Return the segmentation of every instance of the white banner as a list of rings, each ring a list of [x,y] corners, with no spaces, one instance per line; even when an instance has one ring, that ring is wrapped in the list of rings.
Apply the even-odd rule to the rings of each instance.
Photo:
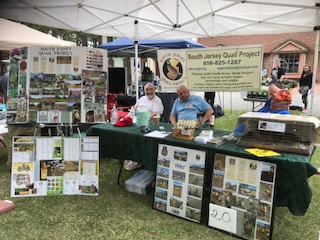
[[[237,91],[244,90],[248,91],[253,90],[259,90],[261,86],[261,74],[263,54],[263,50],[262,45],[256,45],[254,46],[231,47],[215,48],[209,48],[198,50],[191,50],[187,52],[186,60],[188,85],[190,90],[199,91]]]

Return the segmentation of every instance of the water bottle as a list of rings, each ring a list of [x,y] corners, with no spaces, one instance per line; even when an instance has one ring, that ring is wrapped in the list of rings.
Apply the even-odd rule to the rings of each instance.
[[[112,124],[116,123],[118,120],[118,112],[114,104],[112,111],[111,110],[111,115],[110,120]]]

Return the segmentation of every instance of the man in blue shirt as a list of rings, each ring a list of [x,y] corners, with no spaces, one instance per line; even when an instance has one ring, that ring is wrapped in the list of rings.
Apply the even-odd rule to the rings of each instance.
[[[273,84],[269,86],[268,93],[269,98],[268,100],[262,108],[257,111],[263,113],[282,114],[291,114],[289,110],[289,107],[292,100],[292,96],[290,92],[288,90],[284,90],[279,88]],[[234,131],[236,133],[244,133],[245,131],[245,125],[242,123],[238,125]]]
[[[292,96],[290,92],[287,90],[283,90],[274,85],[270,85],[268,90],[268,94],[269,98],[265,105],[261,109],[257,111],[260,112],[269,113],[282,114],[290,114],[289,107],[292,100]]]
[[[171,122],[175,127],[178,120],[196,120],[197,118],[197,113],[201,112],[204,113],[203,119],[201,124],[205,123],[211,117],[213,113],[213,109],[212,108],[204,99],[199,96],[194,95],[190,95],[190,91],[189,90],[186,86],[182,85],[177,88],[177,93],[178,97],[175,101],[172,108],[170,115],[170,120]]]

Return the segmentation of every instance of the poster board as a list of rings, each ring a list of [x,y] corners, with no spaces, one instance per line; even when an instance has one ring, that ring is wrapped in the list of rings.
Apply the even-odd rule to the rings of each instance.
[[[7,106],[9,115],[8,122],[17,123],[35,122],[40,123],[88,123],[105,122],[108,62],[107,55],[107,50],[83,47],[47,47],[35,46],[21,48],[11,49],[10,54],[10,69]]]
[[[261,75],[263,55],[263,49],[262,45],[253,45],[251,46],[237,46],[210,48],[195,50],[188,50],[186,58],[186,65],[188,84],[189,90],[200,91],[206,91],[210,92],[217,91],[239,91],[243,90],[247,91],[256,90],[260,90],[261,86]]]
[[[212,179],[211,194],[209,208],[208,225],[238,236],[245,239],[271,239],[273,222],[274,207],[274,199],[276,176],[277,168],[276,164],[237,157],[216,153],[214,157],[213,175]]]
[[[11,197],[25,197],[42,196],[65,195],[83,195],[98,196],[99,190],[99,137],[93,137],[76,138],[68,137],[37,137],[17,136],[13,138],[12,159],[11,192]]]
[[[201,220],[201,215],[202,201],[204,189],[204,177],[206,153],[203,151],[167,145],[163,144],[159,144],[158,149],[158,153],[155,190],[154,203],[154,208],[160,211],[167,212],[167,213],[199,223]]]

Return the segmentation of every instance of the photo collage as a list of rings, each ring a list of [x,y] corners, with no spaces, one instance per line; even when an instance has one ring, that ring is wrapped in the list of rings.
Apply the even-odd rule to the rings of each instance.
[[[12,62],[14,67],[10,68],[9,92],[8,105],[8,112],[12,112],[10,120],[17,123],[29,122],[46,123],[94,123],[106,121],[105,111],[106,107],[107,81],[107,73],[108,69],[107,60],[107,50],[77,47],[30,47],[26,48],[18,49],[15,53],[11,52],[10,62]],[[24,63],[22,68],[22,60]]]
[[[161,144],[159,144],[156,177],[154,207],[155,209],[175,215],[196,222],[200,223],[201,217],[201,211],[203,194],[204,174],[206,153],[202,151],[184,148]]]
[[[230,232],[245,239],[271,239],[272,220],[275,183],[276,171],[276,164],[247,159],[216,153],[214,157],[214,165],[212,181],[209,221],[209,226]]]
[[[76,138],[66,137],[28,137],[22,136],[13,138],[12,163],[11,197],[45,196],[62,195],[83,195],[98,196],[99,182],[99,137],[93,137]]]

